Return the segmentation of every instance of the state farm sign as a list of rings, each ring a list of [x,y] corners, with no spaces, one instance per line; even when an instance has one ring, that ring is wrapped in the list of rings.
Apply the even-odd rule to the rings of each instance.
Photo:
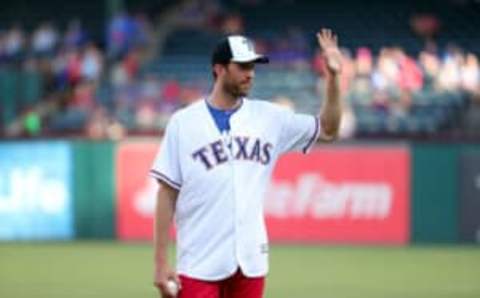
[[[266,213],[271,216],[281,218],[294,217],[299,218],[310,216],[316,219],[336,219],[340,218],[361,219],[384,219],[388,217],[391,212],[393,199],[393,192],[391,187],[388,183],[374,182],[367,182],[363,183],[354,181],[348,181],[337,183],[326,180],[321,173],[307,173],[300,174],[296,183],[274,181],[269,189],[265,204]]]
[[[309,243],[406,244],[409,239],[409,152],[407,148],[399,147],[366,147],[350,146],[313,149],[308,155],[290,153],[281,157],[273,172],[273,178],[265,198],[265,213],[270,239],[274,242]],[[153,234],[153,216],[157,183],[147,175],[158,147],[158,142],[146,142],[128,142],[120,145],[117,152],[117,235],[119,239],[128,240],[151,239]]]
[[[409,238],[409,151],[403,148],[364,148],[340,147],[329,149],[316,149],[308,155],[290,154],[281,158],[274,172],[274,177],[265,199],[265,212],[271,240],[283,242],[351,243],[406,244]]]

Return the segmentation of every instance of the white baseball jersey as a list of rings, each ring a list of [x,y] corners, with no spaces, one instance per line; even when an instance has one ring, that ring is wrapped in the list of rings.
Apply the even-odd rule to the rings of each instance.
[[[230,276],[240,267],[245,275],[251,277],[264,276],[268,270],[268,245],[263,213],[263,199],[274,165],[280,154],[292,150],[308,151],[320,134],[319,119],[310,115],[297,114],[277,105],[263,101],[243,99],[242,105],[230,118],[230,133],[220,133],[208,108],[206,100],[201,100],[175,113],[170,119],[159,151],[150,174],[179,191],[176,204],[175,217],[177,232],[177,272],[190,277],[205,280],[219,280]]]

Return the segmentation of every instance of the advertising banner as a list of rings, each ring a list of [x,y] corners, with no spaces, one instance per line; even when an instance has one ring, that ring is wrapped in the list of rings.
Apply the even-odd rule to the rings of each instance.
[[[59,239],[70,239],[73,235],[73,228],[71,190],[71,149],[67,142],[14,142],[0,144],[0,240],[36,240]]]
[[[463,152],[460,157],[460,204],[459,208],[460,214],[460,222],[459,226],[460,232],[460,240],[467,242],[473,242],[480,243],[480,152]]]
[[[271,242],[280,242],[360,244],[406,244],[409,240],[409,179],[409,152],[407,148],[399,147],[330,147],[314,150],[307,155],[293,153],[284,156],[279,161],[274,172],[271,186],[267,194],[265,204],[266,219]]]
[[[155,201],[155,197],[158,186],[156,181],[147,175],[151,167],[159,145],[158,143],[145,141],[146,142],[129,142],[120,144],[117,148],[116,160],[117,178],[117,226],[116,224],[117,237],[122,240],[139,240],[152,239],[153,233],[153,221]]]
[[[331,149],[315,149],[307,155],[292,153],[283,156],[278,162],[273,174],[273,178],[265,199],[265,211],[270,239],[274,242],[313,243],[401,244],[406,244],[409,240],[410,184],[410,155],[407,147],[328,147]],[[147,176],[158,148],[158,143],[148,142],[132,142],[121,144],[118,148],[116,160],[117,168],[117,236],[123,240],[152,239],[155,196],[158,187],[156,182]]]

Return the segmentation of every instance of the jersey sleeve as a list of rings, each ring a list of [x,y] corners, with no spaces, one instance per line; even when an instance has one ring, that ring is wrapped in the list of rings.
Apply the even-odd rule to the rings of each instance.
[[[182,184],[182,179],[179,156],[179,145],[178,126],[175,120],[172,117],[168,124],[162,141],[152,167],[149,174],[152,177],[167,184],[173,188],[179,190]]]
[[[285,109],[280,117],[282,125],[280,140],[280,152],[296,151],[300,151],[304,153],[307,153],[315,143],[319,136],[321,130],[319,118],[315,116],[305,114],[295,113]]]

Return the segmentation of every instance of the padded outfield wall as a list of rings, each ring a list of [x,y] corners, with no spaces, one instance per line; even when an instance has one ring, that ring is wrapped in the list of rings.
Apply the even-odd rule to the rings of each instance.
[[[480,242],[480,145],[438,144],[363,144],[319,145],[308,155],[290,153],[280,159],[273,173],[273,178],[265,199],[265,214],[271,241],[278,243],[363,244],[402,245],[410,243]],[[0,142],[0,240],[61,239],[84,238],[117,238],[123,240],[151,240],[153,231],[153,210],[157,185],[147,174],[158,147],[158,142],[148,139],[122,142],[58,141]]]

